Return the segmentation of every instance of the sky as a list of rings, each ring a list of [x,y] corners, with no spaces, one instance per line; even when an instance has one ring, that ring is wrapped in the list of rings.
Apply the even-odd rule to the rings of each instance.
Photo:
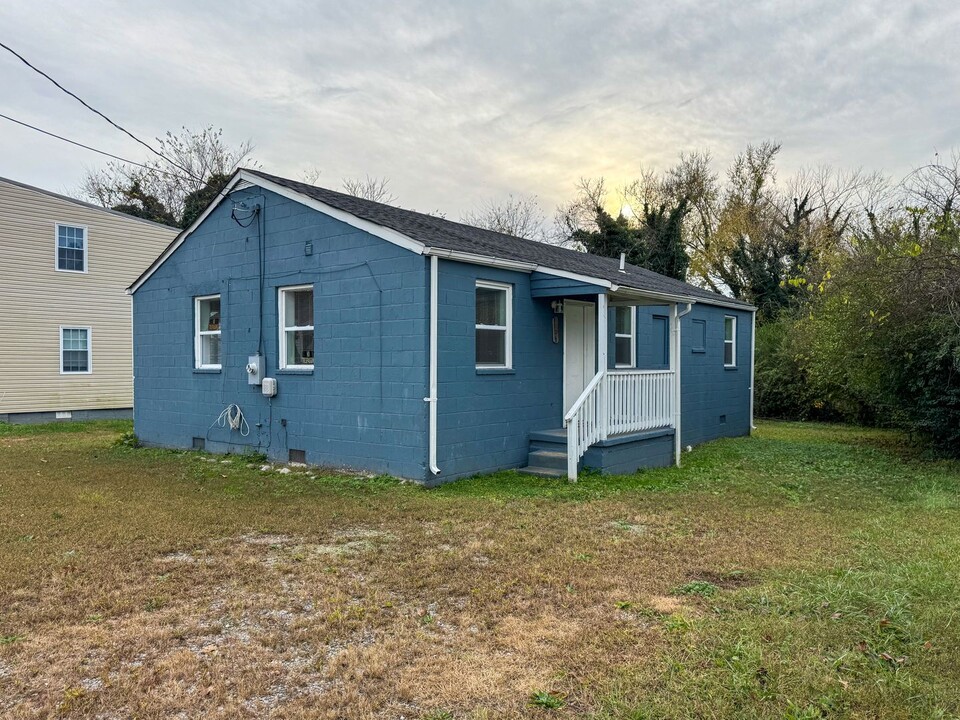
[[[337,189],[343,177],[386,176],[399,205],[452,217],[509,194],[535,195],[547,214],[573,195],[578,178],[603,176],[612,187],[636,177],[640,167],[668,168],[681,152],[709,149],[720,173],[749,142],[781,141],[780,176],[815,165],[883,171],[897,178],[960,145],[960,2],[784,2],[676,2],[400,1],[328,2],[167,0],[163,2],[33,1],[0,3],[0,38],[85,100],[146,140],[180,128],[221,127],[228,142],[253,141],[255,159],[265,171],[298,179],[313,168],[321,171],[316,184]],[[117,155],[142,161],[147,151],[0,50],[0,112]],[[0,175],[59,192],[75,193],[86,171],[107,160],[0,119]]]

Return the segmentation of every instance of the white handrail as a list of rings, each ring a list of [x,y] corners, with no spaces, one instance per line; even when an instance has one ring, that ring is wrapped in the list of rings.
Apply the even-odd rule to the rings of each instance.
[[[564,422],[569,422],[576,414],[597,385],[600,383],[606,371],[599,371],[592,379],[575,402],[564,418]]]
[[[573,483],[577,478],[577,467],[580,459],[588,447],[605,436],[605,419],[602,415],[603,405],[600,401],[600,394],[606,389],[603,380],[606,375],[606,370],[600,370],[586,387],[564,418],[567,430],[567,451],[568,479]]]

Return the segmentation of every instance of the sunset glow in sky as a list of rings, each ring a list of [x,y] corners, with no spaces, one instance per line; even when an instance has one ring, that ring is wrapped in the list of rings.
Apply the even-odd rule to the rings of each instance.
[[[318,184],[336,188],[343,176],[386,175],[401,205],[454,217],[487,199],[513,193],[537,195],[547,213],[571,195],[578,177],[604,175],[612,186],[631,178],[640,165],[665,168],[684,150],[711,148],[719,170],[746,144],[772,138],[782,142],[781,173],[816,164],[884,170],[897,176],[960,143],[960,44],[954,38],[960,19],[958,3],[854,2],[677,3],[613,2],[254,2],[210,3],[179,0],[141,5],[126,2],[4,3],[0,8],[0,37],[109,116],[148,139],[180,127],[219,126],[230,141],[252,140],[263,169],[295,178],[314,166],[322,171]],[[122,156],[143,160],[144,150],[5,53],[0,56],[1,112]],[[58,191],[76,188],[86,168],[100,165],[104,159],[0,120],[0,175]]]

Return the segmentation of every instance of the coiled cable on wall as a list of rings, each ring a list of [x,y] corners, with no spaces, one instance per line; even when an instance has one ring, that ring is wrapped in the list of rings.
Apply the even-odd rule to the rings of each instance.
[[[220,427],[228,427],[232,430],[239,431],[242,437],[248,437],[250,429],[246,419],[239,405],[235,404],[230,404],[221,412],[214,424]]]

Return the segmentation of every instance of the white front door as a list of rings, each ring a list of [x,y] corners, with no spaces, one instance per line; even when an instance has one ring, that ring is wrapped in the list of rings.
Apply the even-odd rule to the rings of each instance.
[[[563,305],[564,323],[564,416],[596,374],[596,307],[594,303],[566,300]]]

